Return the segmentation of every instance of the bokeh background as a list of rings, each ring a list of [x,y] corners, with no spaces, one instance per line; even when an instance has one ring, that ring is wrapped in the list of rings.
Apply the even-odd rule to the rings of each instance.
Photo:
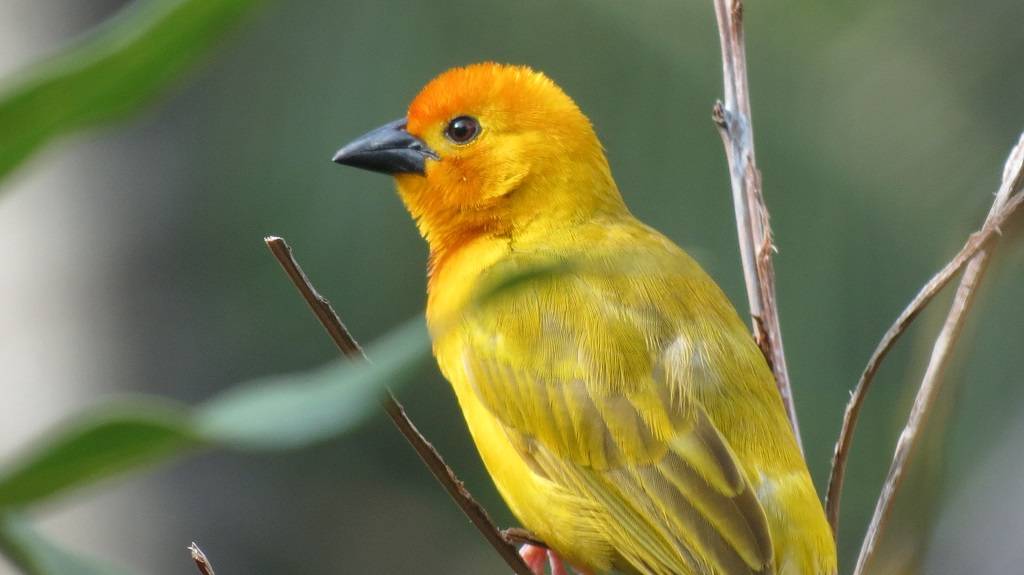
[[[457,0],[452,2],[267,0],[157,102],[127,122],[58,140],[4,181],[0,207],[0,366],[0,457],[7,458],[60,420],[113,394],[152,393],[194,404],[241,380],[316,366],[337,354],[262,244],[264,234],[282,234],[359,339],[368,342],[423,310],[426,250],[386,178],[332,165],[332,151],[365,130],[400,116],[421,85],[447,67],[484,60],[525,63],[547,72],[572,95],[598,128],[624,196],[637,215],[685,247],[711,272],[742,311],[745,307],[725,161],[709,112],[722,87],[718,43],[711,2],[655,0],[646,2]],[[821,491],[845,402],[870,352],[898,312],[984,218],[1009,149],[1024,126],[1024,4],[1016,0],[930,0],[842,2],[749,2],[746,23],[756,141],[779,251],[776,262],[782,324],[810,468]],[[311,449],[269,456],[215,451],[92,488],[34,515],[46,532],[70,547],[146,574],[192,573],[184,545],[199,540],[221,573],[502,573],[505,569],[381,414],[352,433]],[[1012,573],[1024,563],[1021,443],[1024,439],[1024,248],[1019,227],[1008,229],[947,379],[950,384],[903,495],[876,571],[880,573]],[[846,488],[840,546],[844,573],[849,571],[948,298],[937,301],[883,367],[856,440]],[[0,78],[23,68],[97,26],[127,3],[111,0],[0,0]],[[512,521],[484,474],[445,381],[431,365],[398,393],[419,425],[501,524]]]

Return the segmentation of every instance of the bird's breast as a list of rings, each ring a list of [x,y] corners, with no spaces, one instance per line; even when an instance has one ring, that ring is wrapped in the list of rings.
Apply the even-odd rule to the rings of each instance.
[[[481,274],[510,253],[508,239],[481,236],[446,250],[442,255],[434,259],[428,283],[428,297],[426,315],[432,334],[436,338],[440,335],[438,331],[450,324],[465,307],[474,295]]]

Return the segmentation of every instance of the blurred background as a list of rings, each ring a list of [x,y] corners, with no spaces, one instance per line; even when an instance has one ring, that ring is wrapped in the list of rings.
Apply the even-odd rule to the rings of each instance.
[[[246,378],[310,368],[336,357],[336,352],[265,248],[261,238],[269,232],[287,237],[307,271],[361,341],[368,342],[423,310],[426,250],[387,178],[336,166],[328,160],[339,146],[372,127],[400,116],[421,85],[447,67],[484,60],[530,64],[553,77],[594,121],[626,200],[637,215],[689,250],[715,277],[745,316],[746,307],[724,154],[709,113],[722,88],[718,42],[711,2],[655,0],[629,4],[610,0],[523,2],[460,0],[450,2],[266,0],[154,104],[128,121],[58,140],[6,178],[0,204],[0,312],[4,399],[0,404],[0,458],[7,458],[60,420],[113,394],[152,393],[194,404]],[[783,330],[809,464],[821,492],[848,392],[882,334],[920,286],[952,256],[988,210],[1007,153],[1024,126],[1024,4],[1016,0],[819,2],[751,2],[745,14],[758,156],[779,251],[775,259]],[[264,456],[218,450],[83,491],[33,516],[60,543],[145,574],[192,573],[185,546],[198,540],[221,573],[503,573],[504,568],[382,414],[354,432],[311,449]],[[1024,439],[1024,249],[1019,225],[1005,233],[948,377],[950,386],[904,490],[877,567],[879,573],[1010,573],[1024,563],[1021,443]],[[946,296],[934,304],[884,365],[859,429],[847,480],[840,542],[842,572],[849,572],[936,332],[949,306]],[[87,33],[129,3],[112,0],[0,0],[0,79]],[[480,465],[448,386],[431,365],[398,392],[413,418],[502,525],[512,522]]]

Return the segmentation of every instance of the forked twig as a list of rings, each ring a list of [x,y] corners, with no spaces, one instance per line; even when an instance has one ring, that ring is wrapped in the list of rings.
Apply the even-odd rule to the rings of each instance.
[[[190,552],[193,561],[202,575],[215,575],[213,567],[204,553],[199,547],[196,542],[192,542],[187,548]]]
[[[713,118],[722,138],[729,166],[741,258],[755,339],[771,367],[797,442],[802,451],[802,444],[783,346],[775,292],[775,282],[772,255],[774,251],[768,211],[764,202],[760,173],[756,165],[744,41],[742,0],[713,0],[720,37],[724,82],[724,98],[714,106]]]
[[[496,526],[484,508],[475,500],[435,448],[419,431],[396,398],[389,390],[382,404],[387,414],[433,475],[488,542],[517,575],[533,575],[512,543],[512,538],[508,538]],[[320,295],[299,265],[286,241],[279,237],[269,236],[264,239],[265,243],[337,346],[348,357],[367,360],[362,348],[351,335],[327,299]]]
[[[846,409],[840,433],[836,444],[826,498],[826,514],[834,533],[838,531],[841,497],[847,463],[856,425],[864,402],[882,362],[913,321],[932,300],[956,275],[966,265],[994,239],[1000,234],[1000,229],[1024,202],[1024,194],[1012,192],[1014,184],[1019,188],[1021,156],[1024,152],[1024,134],[1022,139],[1012,151],[1006,165],[1003,182],[987,218],[981,229],[971,235],[961,249],[919,292],[887,331],[873,353],[852,394]]]
[[[901,434],[880,496],[863,542],[853,574],[862,575],[873,557],[882,533],[891,513],[896,493],[904,480],[906,466],[914,450],[943,383],[943,378],[954,346],[961,332],[968,312],[973,304],[977,288],[984,274],[992,252],[991,240],[999,233],[999,227],[1024,201],[1024,191],[1020,191],[1024,183],[1024,132],[1011,152],[1004,168],[1002,182],[982,229],[989,232],[986,241],[982,241],[967,265],[944,324],[935,342],[929,362],[906,424]]]

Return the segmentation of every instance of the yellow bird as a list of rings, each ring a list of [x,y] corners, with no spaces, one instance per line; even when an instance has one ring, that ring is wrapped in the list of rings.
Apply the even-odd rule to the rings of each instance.
[[[427,317],[438,365],[454,389],[476,446],[499,492],[521,524],[580,571],[597,573],[830,575],[836,573],[835,545],[814,487],[787,420],[771,372],[743,322],[714,281],[679,247],[629,213],[592,126],[570,97],[543,74],[524,67],[484,63],[446,71],[422,89],[403,118],[364,135],[336,152],[335,162],[394,175],[399,193],[430,247]],[[565,268],[497,291],[510,278],[554,266]],[[525,554],[536,573],[545,572],[544,557],[532,550]],[[554,573],[563,570],[551,556]]]

